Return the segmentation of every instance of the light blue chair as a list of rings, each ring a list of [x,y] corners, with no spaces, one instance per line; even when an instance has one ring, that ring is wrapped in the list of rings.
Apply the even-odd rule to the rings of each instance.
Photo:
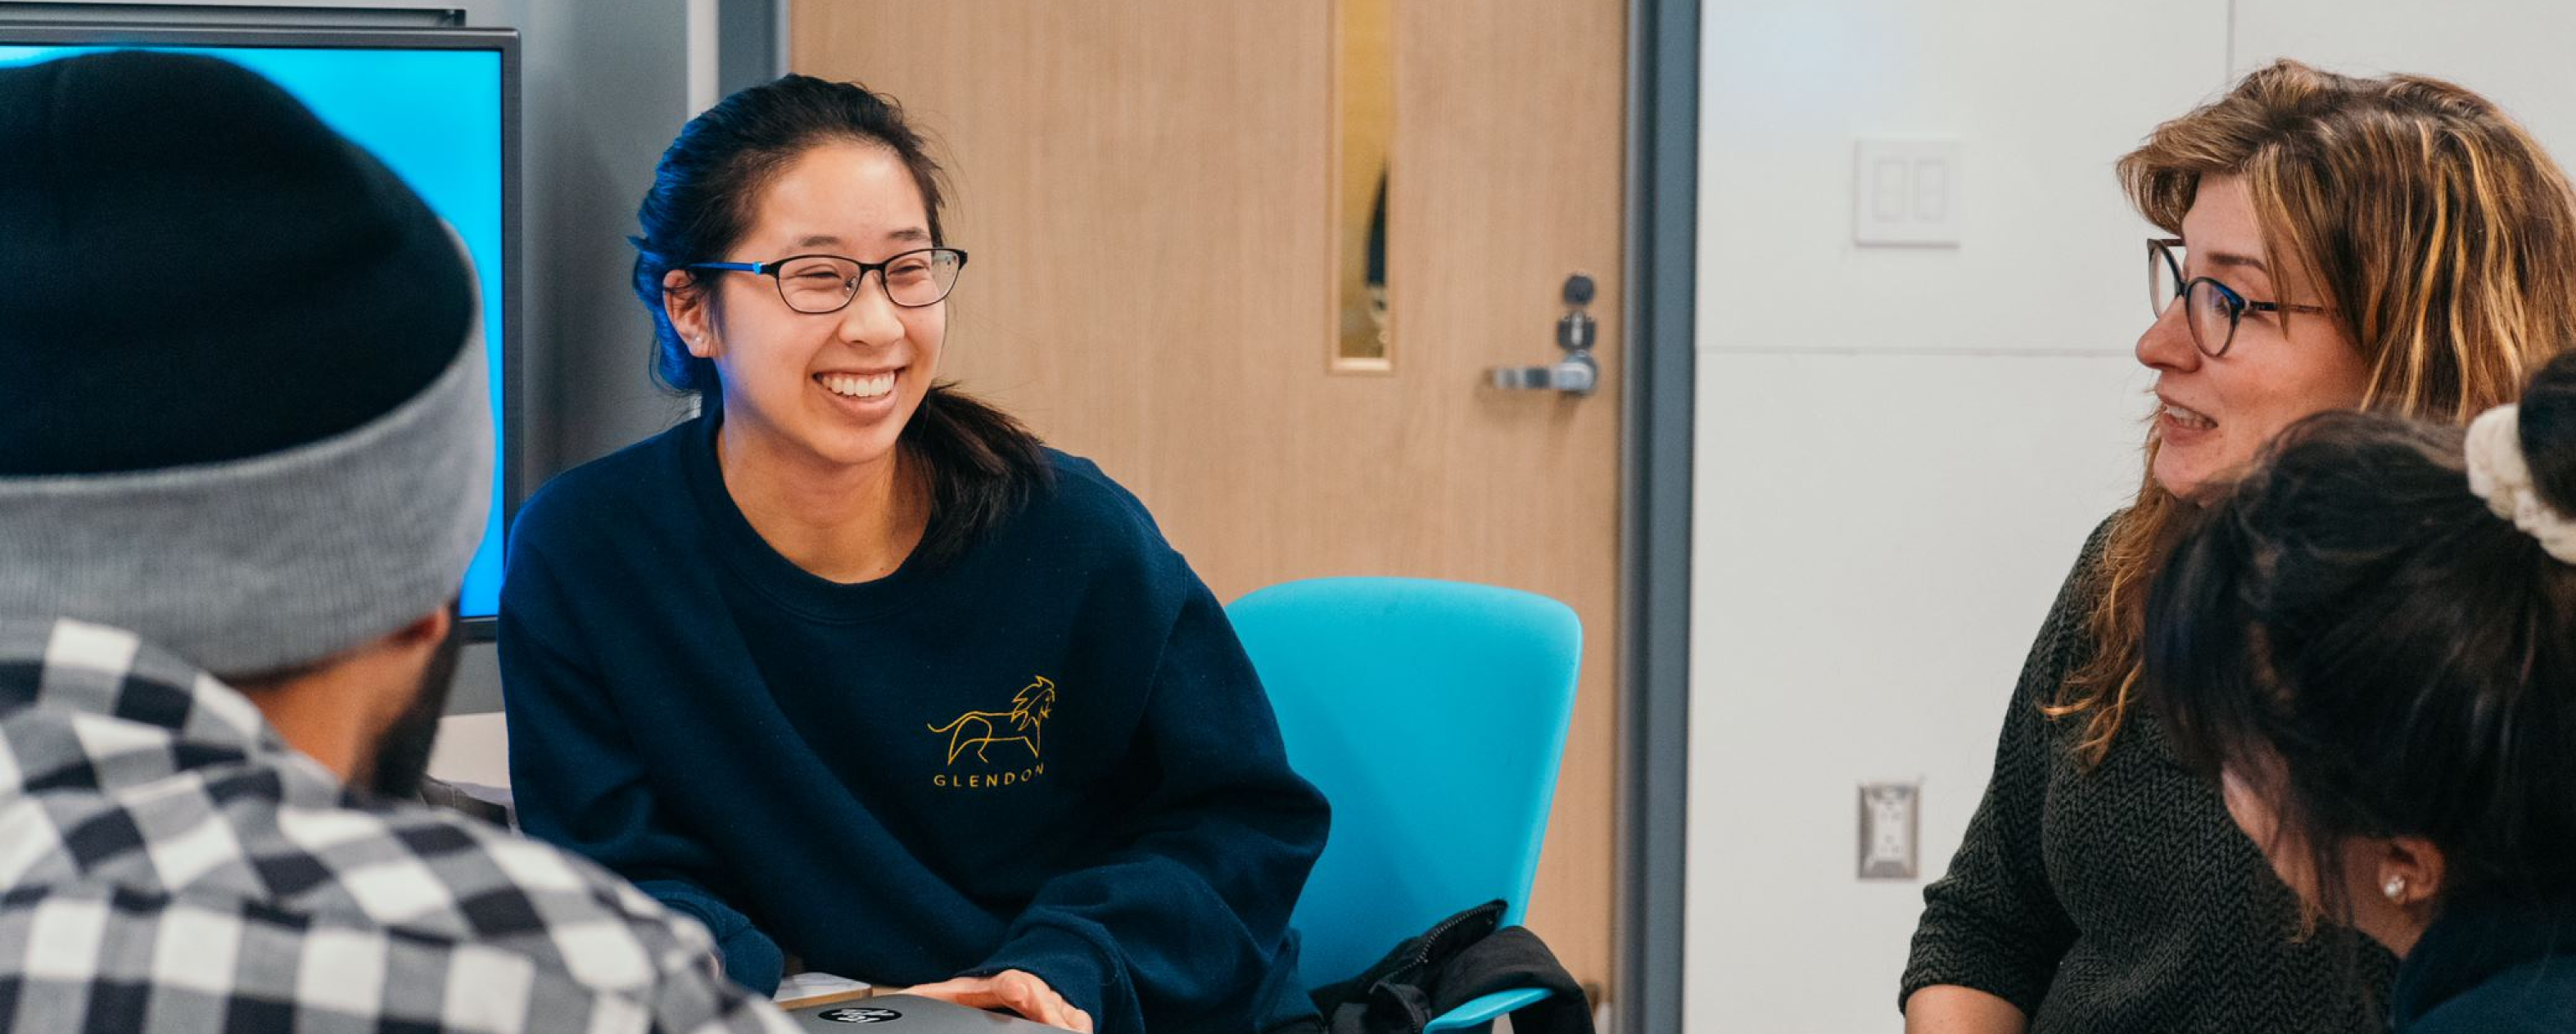
[[[1415,579],[1331,578],[1286,583],[1252,592],[1229,607],[1229,616],[1273,702],[1291,767],[1320,788],[1333,806],[1330,839],[1291,918],[1302,939],[1300,979],[1309,990],[1356,976],[1404,940],[1455,913],[1497,898],[1508,903],[1503,925],[1521,923],[1536,871],[1576,691],[1582,627],[1573,610],[1545,596],[1489,586]],[[1427,1030],[1468,1029],[1548,996],[1545,990],[1525,989],[1483,996],[1436,1019]]]

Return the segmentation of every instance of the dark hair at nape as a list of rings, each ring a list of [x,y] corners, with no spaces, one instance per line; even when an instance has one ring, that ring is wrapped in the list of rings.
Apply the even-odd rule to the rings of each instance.
[[[2418,836],[2433,842],[2446,856],[2445,899],[2494,895],[2533,901],[2576,885],[2576,568],[2558,561],[2469,490],[2459,429],[2377,414],[2333,411],[2300,421],[2274,441],[2243,480],[2186,522],[2149,591],[2141,684],[2183,763],[2205,776],[2232,771],[2277,812],[2279,836],[2310,868],[2322,914],[2348,924],[2354,914],[2341,847],[2351,837]],[[2576,474],[2576,358],[2562,356],[2542,371],[2525,403],[2526,455],[2536,473]],[[2546,475],[2538,478],[2553,508],[2575,513]]]
[[[670,390],[697,395],[705,412],[721,417],[722,385],[714,362],[690,354],[664,310],[664,280],[678,268],[694,291],[701,281],[684,266],[722,258],[747,233],[760,195],[794,160],[819,144],[852,141],[884,146],[904,164],[922,195],[933,245],[945,245],[943,171],[896,101],[859,85],[793,74],[736,92],[690,121],[661,157],[652,185],[639,206],[632,285],[655,325],[654,374]],[[1040,440],[1015,418],[943,381],[930,386],[902,435],[902,447],[922,464],[931,495],[932,521],[918,551],[934,564],[952,559],[1051,482],[1053,469]]]

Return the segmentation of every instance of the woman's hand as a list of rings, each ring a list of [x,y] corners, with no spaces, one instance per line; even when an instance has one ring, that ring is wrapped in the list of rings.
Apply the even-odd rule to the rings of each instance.
[[[965,977],[906,989],[906,993],[945,1001],[977,1009],[1004,1009],[1034,1021],[1086,1034],[1093,1032],[1093,1020],[1088,1014],[1074,1007],[1043,980],[1025,971],[1006,970],[988,977]]]

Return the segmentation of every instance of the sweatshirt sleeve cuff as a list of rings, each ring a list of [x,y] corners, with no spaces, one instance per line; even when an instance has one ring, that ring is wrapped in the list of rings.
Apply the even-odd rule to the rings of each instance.
[[[774,994],[784,975],[784,952],[741,913],[692,883],[675,880],[646,880],[636,885],[673,912],[695,919],[708,929],[723,967],[723,976],[763,995]]]
[[[1024,929],[976,967],[958,975],[965,977],[984,977],[1015,969],[1037,976],[1073,1006],[1091,1016],[1096,1024],[1107,1022],[1104,1011],[1109,974],[1108,962],[1100,948],[1078,935],[1049,927],[1033,927]]]

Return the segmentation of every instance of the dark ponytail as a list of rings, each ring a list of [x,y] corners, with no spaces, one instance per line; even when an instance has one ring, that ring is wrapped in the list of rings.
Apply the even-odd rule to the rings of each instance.
[[[2142,683],[2184,762],[2207,775],[2228,770],[2277,811],[2284,842],[2312,868],[2323,913],[2349,921],[2342,843],[2352,837],[2423,836],[2441,849],[2449,865],[2442,894],[2540,899],[2576,888],[2576,567],[2558,560],[2469,489],[2461,430],[2387,415],[2342,411],[2313,416],[2284,431],[2235,489],[2190,520],[2149,592]],[[2543,498],[2557,511],[2576,515],[2576,356],[2561,355],[2537,374],[2522,403],[2518,433]]]
[[[715,363],[691,354],[671,324],[663,302],[665,279],[673,269],[683,269],[682,292],[702,289],[698,278],[683,268],[691,263],[721,259],[747,233],[762,190],[808,148],[849,140],[885,146],[904,164],[922,194],[933,244],[944,245],[942,172],[896,101],[857,85],[792,74],[733,94],[690,121],[664,153],[641,205],[632,286],[655,324],[654,374],[671,390],[698,395],[707,413],[721,413],[721,384]],[[919,551],[933,563],[951,559],[1050,482],[1052,469],[1040,440],[1012,417],[943,383],[931,385],[902,435],[902,446],[923,464],[932,497],[932,522]]]
[[[2519,403],[2519,439],[2535,485],[2545,501],[2561,514],[2576,514],[2576,352],[2559,357],[2541,368]]]

